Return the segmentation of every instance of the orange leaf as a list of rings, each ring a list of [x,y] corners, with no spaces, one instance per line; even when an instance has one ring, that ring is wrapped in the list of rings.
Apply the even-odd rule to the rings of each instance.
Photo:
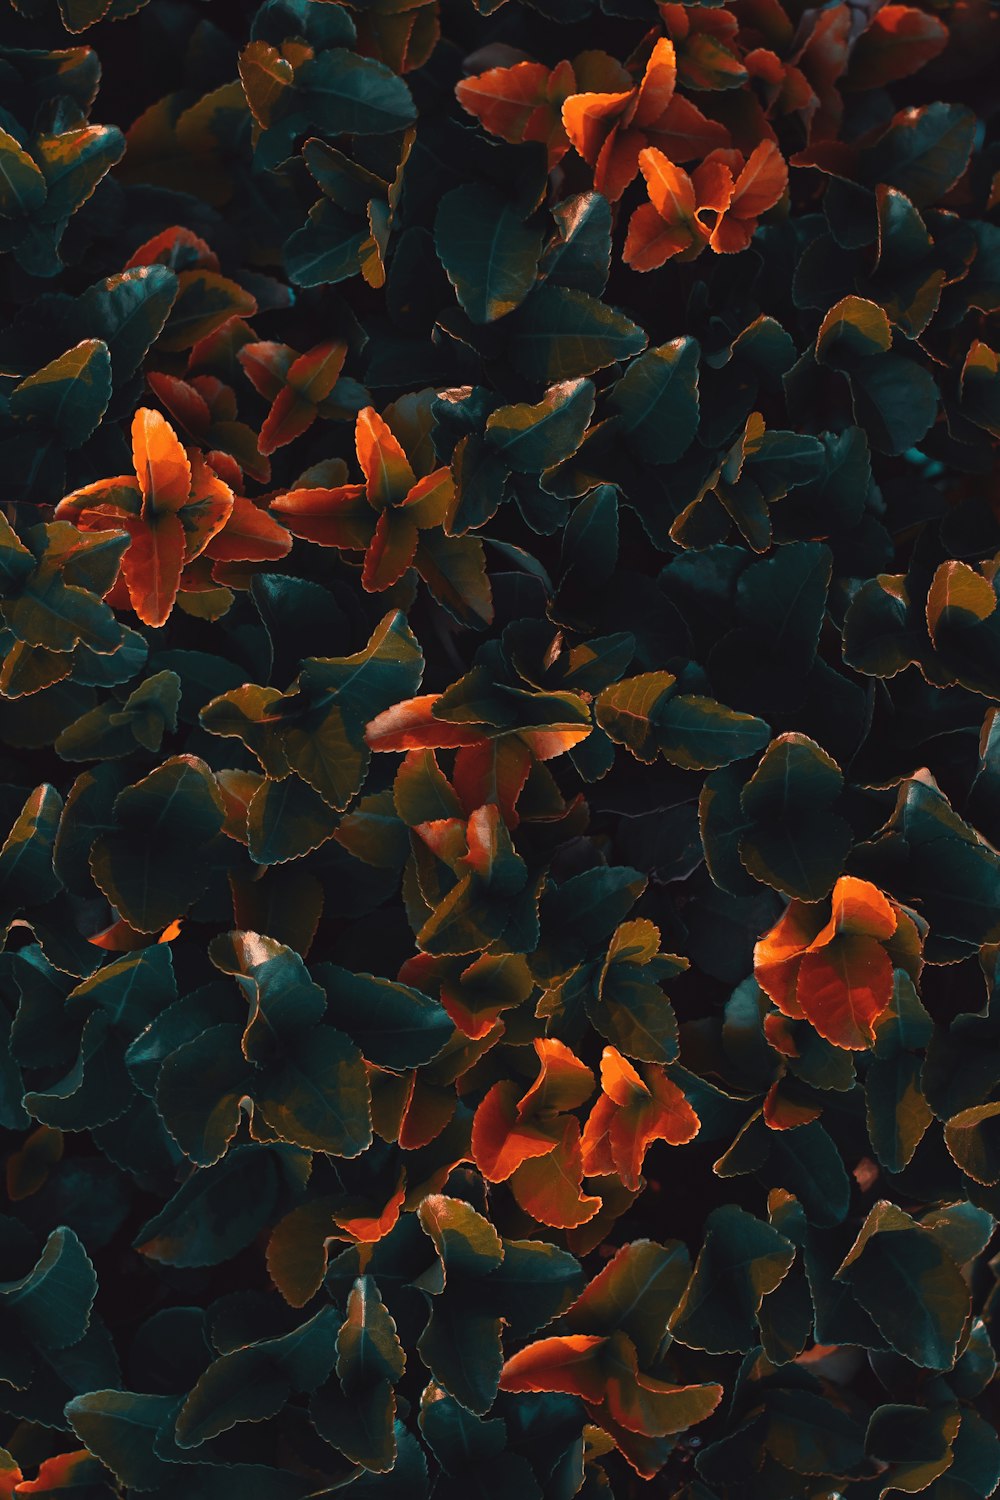
[[[837,881],[831,897],[832,911],[831,920],[833,931],[839,934],[865,935],[884,940],[893,936],[897,926],[897,913],[883,893],[871,883],[851,876],[841,876]]]
[[[673,98],[676,82],[676,56],[673,42],[667,38],[659,38],[652,49],[643,78],[638,89],[631,123],[638,127],[655,127]]]
[[[552,1228],[573,1229],[595,1217],[602,1205],[601,1197],[582,1195],[583,1165],[580,1128],[576,1117],[568,1116],[565,1122],[561,1139],[554,1150],[519,1167],[511,1179],[511,1189],[520,1207],[540,1223]]]
[[[200,555],[214,538],[225,526],[233,511],[234,497],[229,487],[210,467],[198,453],[192,453],[192,487],[190,499],[178,514],[185,531],[185,563],[189,562]]]
[[[403,501],[415,484],[415,477],[404,450],[386,422],[370,405],[359,412],[356,422],[355,439],[358,461],[365,476],[368,500],[373,509],[380,510]]]
[[[355,550],[366,550],[374,530],[372,513],[367,501],[364,484],[353,484],[332,488],[309,488],[295,489],[276,496],[269,507],[282,516],[293,535],[320,545]]]
[[[292,545],[291,532],[271,518],[266,511],[244,496],[235,493],[230,515],[223,529],[212,538],[206,549],[207,556],[219,562],[248,561],[256,562],[275,560],[288,554]]]
[[[776,204],[784,193],[788,183],[788,166],[776,144],[769,140],[763,140],[756,146],[736,180],[731,207],[731,211],[742,219],[756,219]]]
[[[641,1073],[613,1047],[606,1047],[602,1055],[601,1068],[602,1097],[595,1103],[583,1132],[583,1155],[584,1171],[588,1177],[617,1173],[627,1188],[638,1188],[645,1153],[654,1140],[661,1139],[672,1145],[684,1144],[696,1136],[700,1128],[700,1121],[681,1090],[667,1078],[662,1068],[646,1064]]]
[[[520,736],[538,761],[544,761],[555,758],[569,750],[586,738],[591,732],[591,725],[576,725],[550,730],[520,730]]]
[[[650,145],[659,149],[673,161],[682,163],[703,158],[705,154],[715,149],[728,147],[730,143],[729,131],[723,125],[706,117],[699,108],[683,95],[675,94],[667,108],[655,125],[647,128]]]
[[[148,523],[130,525],[131,543],[123,558],[122,573],[133,608],[142,622],[155,628],[164,624],[172,609],[178,592],[185,551],[185,531],[178,515],[167,512],[151,518]]]
[[[754,975],[760,987],[786,1016],[800,1020],[802,1013],[795,997],[798,970],[802,955],[823,927],[822,909],[819,905],[792,900],[777,923],[756,943],[754,951]]]
[[[526,782],[532,763],[532,752],[519,736],[506,735],[461,749],[456,756],[453,771],[453,786],[467,814],[487,802],[498,804],[508,828],[515,829],[520,821],[515,806]]]
[[[630,219],[623,255],[624,262],[635,270],[641,272],[657,269],[675,255],[690,251],[699,244],[698,235],[687,222],[677,226],[667,224],[651,202],[638,206]]]
[[[624,116],[635,95],[635,89],[621,92],[607,93],[575,93],[565,100],[562,107],[562,121],[568,137],[579,154],[591,167],[595,166],[602,148],[617,120]]]
[[[500,1379],[500,1389],[513,1392],[546,1391],[576,1395],[589,1402],[600,1402],[604,1391],[604,1376],[598,1354],[607,1341],[603,1337],[588,1335],[554,1336],[539,1340],[516,1353],[504,1363]]]
[[[315,346],[295,359],[288,370],[287,380],[292,387],[314,405],[327,399],[339,378],[347,353],[347,344],[340,341],[328,341]]]
[[[593,1073],[564,1043],[555,1038],[536,1038],[533,1045],[540,1064],[540,1070],[534,1082],[522,1098],[517,1109],[518,1119],[526,1119],[545,1112],[564,1112],[577,1108],[589,1099],[595,1088]]]
[[[514,144],[522,142],[527,124],[538,107],[546,101],[551,70],[541,63],[525,61],[509,67],[498,67],[461,81],[456,86],[456,96],[463,109],[477,118],[488,131]]]
[[[430,694],[402,701],[375,717],[366,727],[365,742],[374,751],[401,751],[424,748],[445,748],[480,745],[485,737],[481,729],[474,725],[447,722],[434,717],[432,710],[441,694]]]
[[[57,1455],[42,1461],[35,1480],[18,1483],[14,1491],[15,1495],[36,1494],[45,1494],[74,1488],[78,1485],[85,1487],[88,1475],[96,1481],[97,1476],[105,1472],[99,1463],[87,1449]]]
[[[477,1167],[489,1182],[504,1182],[524,1163],[533,1158],[546,1155],[559,1144],[563,1128],[560,1123],[519,1120],[517,1106],[517,1085],[503,1080],[490,1089],[476,1110],[472,1131],[472,1154]]]
[[[374,533],[367,549],[362,575],[362,586],[370,592],[383,591],[397,582],[413,561],[418,539],[418,528],[402,508],[389,508],[382,510],[378,517]]]
[[[279,447],[286,445],[305,432],[316,419],[317,411],[313,403],[291,386],[285,386],[278,393],[268,414],[261,427],[258,442],[259,452],[267,457]]]
[[[616,125],[607,137],[598,155],[594,170],[594,188],[612,202],[617,202],[637,174],[639,154],[647,142],[643,131]]]
[[[662,151],[654,148],[646,148],[639,155],[639,165],[645,180],[650,200],[659,215],[670,225],[679,225],[694,221],[697,207],[694,185],[686,172],[667,158]]]
[[[874,1042],[874,1021],[888,1008],[893,992],[893,968],[889,956],[876,940],[867,937],[839,936],[822,948],[804,955],[799,968],[796,997],[804,1016],[825,1039],[844,1049],[863,1050]]]
[[[191,468],[182,444],[171,426],[157,410],[139,407],[134,416],[131,429],[133,462],[143,499],[143,514],[158,515],[176,511],[188,502],[191,489]]]
[[[366,1213],[360,1205],[338,1208],[332,1215],[334,1222],[355,1240],[364,1243],[376,1243],[391,1232],[398,1220],[406,1194],[405,1170],[401,1170],[398,1185],[381,1211],[375,1214]]]

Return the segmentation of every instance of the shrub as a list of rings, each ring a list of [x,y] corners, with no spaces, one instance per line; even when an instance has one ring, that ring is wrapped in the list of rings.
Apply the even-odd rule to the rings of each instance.
[[[993,103],[1000,19],[987,0],[870,5],[628,0],[216,0],[10,0],[0,19],[0,456],[0,808],[0,1096],[8,1201],[0,1222],[0,1493],[168,1499],[602,1500],[650,1494],[688,1500],[859,1500],[918,1491],[931,1500],[986,1500],[1000,1479],[990,1247],[1000,1209],[1000,853],[999,152]]]

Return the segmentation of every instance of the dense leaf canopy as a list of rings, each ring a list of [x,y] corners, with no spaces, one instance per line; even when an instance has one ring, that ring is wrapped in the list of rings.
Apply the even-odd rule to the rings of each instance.
[[[0,1118],[7,1190],[0,1220],[0,1496],[197,1500],[797,1500],[987,1500],[1000,1480],[994,1230],[1000,1214],[1000,12],[993,0],[342,0],[0,0]]]

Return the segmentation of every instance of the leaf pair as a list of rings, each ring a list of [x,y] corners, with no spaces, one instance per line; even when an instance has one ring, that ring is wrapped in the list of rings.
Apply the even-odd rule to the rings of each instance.
[[[396,584],[413,565],[437,599],[465,623],[488,623],[493,611],[480,540],[445,536],[442,527],[452,502],[453,482],[448,465],[428,470],[418,479],[405,450],[386,420],[370,406],[358,413],[355,433],[357,457],[365,482],[328,487],[300,487],[282,493],[271,504],[294,534],[324,546],[364,553],[361,583],[369,592],[381,592]]]
[[[638,161],[650,200],[635,211],[630,220],[624,253],[625,262],[638,271],[648,271],[663,265],[669,258],[694,259],[708,246],[718,254],[733,254],[748,248],[760,217],[778,203],[787,189],[787,166],[776,145],[767,139],[756,146],[747,158],[735,149],[718,149],[710,152],[690,176],[659,148],[644,148],[639,154]]]
[[[873,1044],[875,1023],[889,1006],[893,991],[893,969],[899,966],[916,979],[921,963],[921,932],[914,917],[868,882],[849,876],[841,876],[834,887],[828,919],[821,906],[793,901],[777,925],[756,945],[754,960],[756,980],[785,1015],[807,1019],[824,1038],[845,1049],[862,1050]]]

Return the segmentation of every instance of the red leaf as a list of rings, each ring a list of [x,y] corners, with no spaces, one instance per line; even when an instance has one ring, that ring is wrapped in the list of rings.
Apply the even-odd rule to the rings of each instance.
[[[506,735],[458,750],[453,769],[453,785],[467,815],[487,801],[498,805],[508,827],[513,830],[518,826],[519,818],[516,805],[531,768],[532,754],[520,736]]]
[[[187,430],[192,437],[199,441],[205,440],[211,424],[211,414],[208,404],[193,384],[173,376],[154,371],[146,373],[147,382],[154,395],[167,409],[176,422]]]
[[[157,264],[166,265],[176,270],[201,268],[217,272],[221,269],[218,257],[207,243],[188,228],[176,225],[162,231],[145,242],[135,251],[126,263],[124,270]]]
[[[240,365],[258,393],[271,402],[275,400],[285,385],[289,371],[296,357],[295,351],[288,346],[274,341],[254,341],[240,348],[237,355]]]
[[[875,13],[867,29],[858,39],[851,54],[846,82],[853,88],[865,89],[884,86],[914,73],[945,49],[949,35],[947,26],[935,16],[915,7],[888,3]]]
[[[623,255],[624,262],[635,270],[641,272],[657,269],[675,255],[690,251],[700,243],[688,224],[671,225],[662,218],[652,203],[639,205],[630,219]]]
[[[847,1050],[863,1050],[874,1041],[874,1022],[888,1007],[892,994],[895,951],[908,969],[919,969],[921,935],[912,920],[871,883],[845,875],[837,881],[831,899],[831,915],[824,924],[822,908],[815,904],[792,901],[780,921],[756,944],[754,960],[756,981],[786,1016],[807,1019],[823,1038]]]
[[[309,399],[289,385],[279,391],[267,416],[262,424],[258,440],[258,448],[261,454],[268,456],[278,448],[286,445],[308,430],[317,417],[316,407]]]

